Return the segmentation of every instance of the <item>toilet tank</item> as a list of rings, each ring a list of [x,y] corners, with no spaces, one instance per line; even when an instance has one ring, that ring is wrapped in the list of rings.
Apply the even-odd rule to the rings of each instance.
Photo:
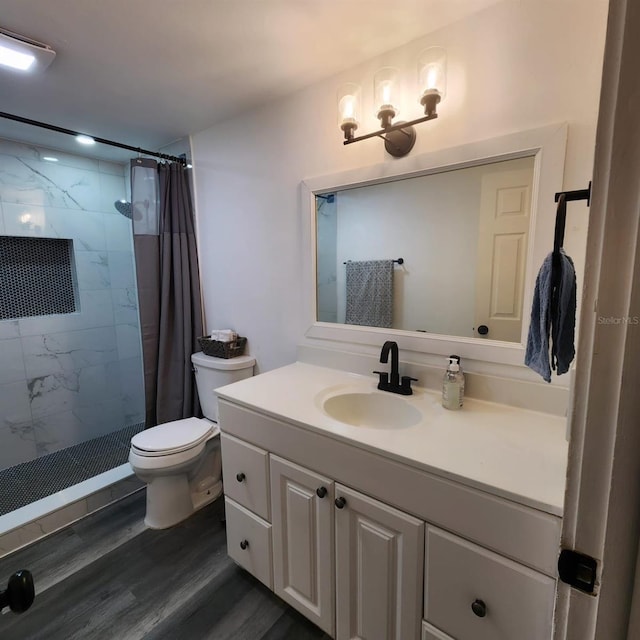
[[[242,356],[226,359],[208,356],[201,352],[197,352],[190,357],[193,365],[199,398],[204,416],[213,421],[218,422],[217,394],[215,394],[214,389],[252,376],[255,359],[250,356]]]

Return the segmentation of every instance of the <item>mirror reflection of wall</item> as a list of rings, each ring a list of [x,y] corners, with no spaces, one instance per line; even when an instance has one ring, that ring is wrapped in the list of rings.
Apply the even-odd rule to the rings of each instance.
[[[337,322],[337,264],[336,260],[337,242],[337,207],[335,194],[316,195],[317,245],[317,320],[324,322]]]
[[[317,248],[317,319],[323,322],[344,323],[347,298],[345,262],[404,258],[403,265],[394,264],[392,328],[463,337],[482,337],[511,342],[521,341],[524,285],[529,236],[531,199],[535,157],[525,157],[329,193],[316,196]],[[483,325],[488,329],[487,334],[477,330]]]

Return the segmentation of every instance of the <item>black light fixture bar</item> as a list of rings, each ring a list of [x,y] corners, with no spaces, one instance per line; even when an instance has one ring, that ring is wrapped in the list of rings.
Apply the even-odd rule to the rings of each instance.
[[[344,146],[350,144],[374,137],[380,137],[384,139],[385,134],[387,134],[409,128],[411,126],[437,118],[437,112],[411,121],[398,123],[382,129],[360,136],[351,138],[343,141]]]
[[[160,158],[161,159],[179,163],[186,166],[187,162],[186,157],[175,156],[152,151],[106,139],[45,123],[25,118],[21,116],[0,112],[0,117],[10,120],[38,127],[68,135],[77,136],[81,135],[91,137],[95,142],[135,152],[139,154]]]

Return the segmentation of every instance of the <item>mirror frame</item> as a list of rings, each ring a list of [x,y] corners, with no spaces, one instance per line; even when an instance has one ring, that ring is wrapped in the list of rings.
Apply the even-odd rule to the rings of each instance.
[[[304,257],[303,290],[307,328],[304,336],[313,343],[317,340],[379,347],[387,339],[396,340],[402,349],[441,356],[455,352],[467,359],[524,367],[524,353],[529,324],[531,303],[536,275],[545,257],[553,247],[555,216],[555,193],[562,190],[568,126],[563,123],[520,132],[338,173],[306,179],[301,183],[301,207],[303,219],[303,246],[310,253]],[[317,321],[316,242],[316,195],[502,161],[531,156],[535,157],[534,168],[534,183],[531,202],[531,222],[526,261],[521,343],[511,343],[473,337],[461,337],[401,330],[322,322]]]

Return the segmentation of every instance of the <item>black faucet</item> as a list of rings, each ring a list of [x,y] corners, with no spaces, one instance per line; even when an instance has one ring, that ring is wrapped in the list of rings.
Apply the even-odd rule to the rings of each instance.
[[[417,379],[409,376],[399,376],[399,363],[398,346],[396,342],[392,341],[386,341],[382,348],[380,358],[380,363],[387,363],[391,351],[391,372],[373,371],[380,376],[379,382],[377,388],[381,390],[404,395],[411,395],[413,392],[411,388],[411,381],[417,381]]]

